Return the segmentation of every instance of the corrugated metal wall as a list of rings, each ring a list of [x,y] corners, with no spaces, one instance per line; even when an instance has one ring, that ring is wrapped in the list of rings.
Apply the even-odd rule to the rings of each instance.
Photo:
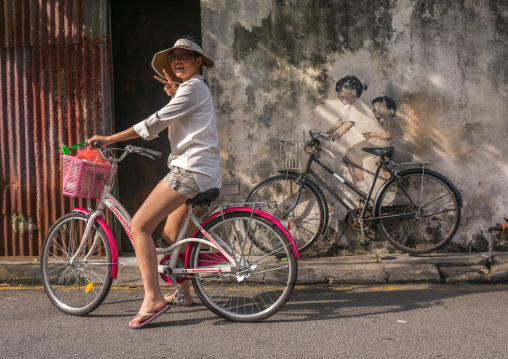
[[[1,210],[0,231],[0,256],[37,255],[50,225],[59,217],[70,210],[71,200],[61,194],[61,157],[60,144],[72,144],[80,142],[94,134],[107,134],[112,131],[111,106],[112,63],[109,30],[109,4],[107,0],[0,0],[0,115],[1,119],[0,136],[0,194]],[[28,216],[36,226],[37,230],[14,233],[29,227]],[[80,200],[76,205],[86,206]]]

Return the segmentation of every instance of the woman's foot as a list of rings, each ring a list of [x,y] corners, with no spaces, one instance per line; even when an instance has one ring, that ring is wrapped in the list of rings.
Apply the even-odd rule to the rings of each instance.
[[[160,310],[165,308],[167,304],[165,300],[161,301],[152,301],[148,302],[144,301],[143,302],[138,312],[139,313],[147,314],[148,313],[154,313],[155,318]],[[144,315],[138,315],[133,318],[129,324],[130,327],[137,327],[141,324],[149,320],[150,321],[154,319],[153,316],[148,317]]]
[[[138,313],[128,326],[132,329],[140,329],[144,327],[163,314],[171,308],[171,304],[166,304],[161,308],[153,312],[147,313]],[[138,318],[142,318],[139,321]]]
[[[166,248],[170,246],[163,238],[159,238],[156,243],[155,245],[157,249],[162,249]]]
[[[190,306],[194,304],[194,302],[191,296],[190,295],[186,295],[182,304],[182,306]],[[176,292],[176,290],[174,293],[165,295],[164,298],[168,304],[173,304]]]

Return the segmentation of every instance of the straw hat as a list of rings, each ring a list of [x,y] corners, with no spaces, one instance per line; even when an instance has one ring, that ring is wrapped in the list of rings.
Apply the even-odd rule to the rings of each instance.
[[[163,78],[167,78],[164,74],[163,69],[166,69],[172,80],[178,83],[181,83],[181,79],[177,77],[172,70],[170,61],[168,57],[172,52],[173,50],[177,48],[189,50],[196,52],[203,58],[203,64],[205,67],[212,68],[214,65],[214,61],[204,53],[200,46],[194,42],[190,40],[184,39],[180,39],[176,41],[173,47],[155,54],[152,61],[152,67],[159,76]]]

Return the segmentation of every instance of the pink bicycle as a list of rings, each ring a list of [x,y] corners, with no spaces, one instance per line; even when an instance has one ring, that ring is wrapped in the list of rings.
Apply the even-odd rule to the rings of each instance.
[[[288,230],[274,217],[258,209],[270,202],[216,204],[203,217],[197,218],[193,213],[193,207],[211,204],[219,195],[219,189],[213,189],[198,195],[187,203],[188,211],[175,244],[167,248],[157,250],[159,254],[164,254],[159,265],[159,272],[162,278],[176,287],[175,306],[183,303],[184,295],[178,284],[187,279],[191,279],[195,292],[204,304],[217,315],[229,320],[241,322],[256,322],[268,318],[281,309],[291,296],[296,282],[298,250]],[[74,197],[101,199],[96,210],[76,208],[56,221],[50,229],[42,246],[41,267],[44,287],[51,302],[64,313],[72,315],[84,315],[96,309],[105,299],[118,272],[118,253],[113,233],[102,217],[108,207],[121,223],[128,236],[132,239],[129,226],[131,218],[119,201],[110,193],[116,176],[118,164],[131,152],[151,157],[160,157],[161,153],[147,149],[128,145],[121,156],[116,158],[110,149],[98,148],[99,155],[111,165],[99,165],[87,162],[64,165],[64,193]],[[184,238],[191,220],[197,228],[191,238]],[[181,251],[182,245],[188,245],[186,251]]]

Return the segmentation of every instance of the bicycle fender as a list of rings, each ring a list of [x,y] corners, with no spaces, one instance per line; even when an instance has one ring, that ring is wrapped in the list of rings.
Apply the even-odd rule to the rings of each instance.
[[[443,181],[453,189],[453,194],[457,201],[457,205],[461,208],[463,207],[461,192],[456,187],[453,183],[444,176],[437,172],[430,170],[425,170],[426,173],[431,173],[437,175],[443,179]],[[383,189],[389,185],[392,181],[390,179],[385,182],[377,192],[374,202],[373,214],[377,213],[377,207],[379,196]],[[417,168],[412,168],[414,169],[409,169],[401,171],[395,174],[401,176],[408,174],[421,172],[421,169]]]
[[[254,213],[259,215],[267,219],[276,225],[283,233],[286,237],[290,244],[296,258],[300,258],[300,254],[291,234],[287,231],[277,219],[267,213],[256,209]],[[233,207],[222,210],[223,213],[236,212],[252,212],[252,208],[248,207]],[[209,222],[217,217],[221,215],[221,211],[218,211],[208,217],[200,226],[205,226]],[[188,247],[186,253],[186,263],[190,263],[190,254],[193,244],[192,242]],[[196,238],[200,232],[200,230],[196,229],[191,238]]]
[[[328,226],[329,218],[329,214],[327,201],[323,193],[319,187],[309,178],[307,178],[305,182],[311,187],[315,190],[320,197],[323,204],[324,209],[325,213],[325,219],[323,227],[321,232],[320,235],[323,235]],[[279,170],[278,172],[282,175],[284,175],[298,177],[300,174],[296,172],[290,171]]]
[[[114,236],[110,228],[107,224],[102,217],[98,216],[95,220],[102,229],[106,235],[110,246],[112,263],[111,272],[111,276],[113,279],[117,279],[118,269],[118,251]],[[74,211],[80,212],[86,214],[90,213],[90,211],[86,209],[78,208],[74,208]]]

